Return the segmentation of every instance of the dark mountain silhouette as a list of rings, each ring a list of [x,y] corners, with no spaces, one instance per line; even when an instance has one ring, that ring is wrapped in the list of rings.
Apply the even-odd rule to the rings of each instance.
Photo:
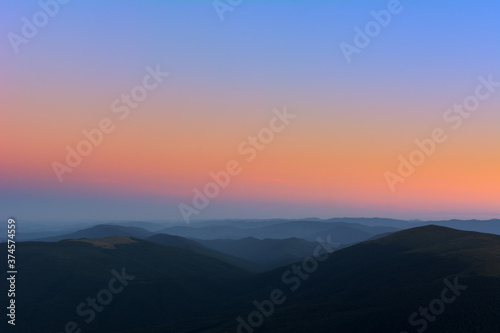
[[[236,331],[237,324],[234,318],[241,316],[246,318],[250,312],[256,310],[251,301],[268,299],[272,289],[279,288],[286,292],[287,302],[276,307],[276,311],[258,328],[258,332],[415,332],[423,327],[422,315],[417,315],[414,320],[420,319],[420,324],[411,326],[408,318],[421,307],[429,307],[430,302],[441,297],[442,290],[446,287],[445,278],[453,285],[456,278],[458,284],[468,286],[452,304],[446,304],[446,308],[434,322],[427,320],[428,332],[498,332],[500,328],[500,306],[497,301],[500,297],[500,237],[495,235],[461,231],[435,226],[426,226],[395,233],[377,240],[366,242],[332,253],[327,261],[319,264],[317,270],[305,279],[300,279],[300,287],[294,291],[289,290],[295,284],[283,282],[284,269],[279,269],[259,276],[260,282],[259,292],[247,296],[247,310],[233,315],[233,325],[223,326],[226,331]],[[205,332],[223,332],[221,328]],[[275,281],[271,288],[270,281]]]
[[[337,332],[415,332],[427,325],[426,332],[482,333],[499,332],[500,323],[500,236],[455,230],[437,226],[426,226],[397,232],[382,238],[357,244],[331,253],[324,261],[309,259],[264,273],[254,274],[225,262],[195,252],[199,247],[180,239],[175,239],[177,247],[162,245],[135,238],[119,237],[60,241],[56,243],[40,242],[21,242],[17,249],[18,269],[17,294],[19,325],[16,329],[23,332],[61,332],[68,321],[75,321],[83,331],[113,333],[206,332]],[[108,288],[112,269],[119,270],[136,277],[89,323],[75,313],[75,308],[89,297],[96,297],[101,290]],[[449,301],[437,315],[426,321],[418,312],[446,296]],[[257,311],[266,312],[259,327],[238,328],[238,316],[248,323],[248,315]],[[262,307],[275,289],[281,290],[281,304],[274,306],[274,311]],[[409,324],[409,318],[415,313],[413,325]],[[3,262],[0,269],[7,270]]]
[[[429,221],[415,222],[411,224],[410,228],[427,225],[434,225],[446,227],[460,230],[469,231],[473,231],[485,233],[490,233],[500,235],[500,219],[482,220],[458,220],[454,220],[438,221]]]
[[[102,239],[67,240],[58,242],[23,242],[17,247],[18,271],[16,299],[18,303],[18,318],[25,318],[16,322],[16,332],[62,332],[67,321],[75,321],[84,332],[124,332],[130,328],[145,327],[166,322],[191,318],[193,314],[202,315],[215,315],[217,306],[210,306],[210,301],[227,302],[233,294],[240,293],[239,286],[234,283],[234,279],[250,276],[249,272],[222,261],[182,249],[131,238],[118,236]],[[122,268],[126,275],[135,276],[121,292],[112,296],[114,300],[100,313],[96,313],[96,319],[87,324],[84,320],[88,316],[78,316],[75,308],[89,297],[94,298],[100,290],[109,289],[110,280],[116,277],[111,270],[122,274]],[[119,288],[120,283],[114,281],[114,288]],[[5,271],[5,263],[0,266]]]

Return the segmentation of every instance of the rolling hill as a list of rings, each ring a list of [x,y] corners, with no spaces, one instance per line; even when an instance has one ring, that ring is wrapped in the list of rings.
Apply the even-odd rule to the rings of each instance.
[[[19,274],[16,284],[16,301],[23,306],[18,306],[18,321],[16,325],[16,332],[61,332],[68,321],[75,321],[84,331],[101,332],[122,332],[132,327],[144,327],[165,322],[165,317],[170,320],[188,318],[194,313],[201,315],[213,315],[217,307],[206,307],[208,300],[227,301],[238,286],[234,284],[234,280],[250,276],[249,272],[222,261],[179,248],[162,245],[137,239],[119,236],[103,239],[91,239],[69,240],[57,242],[26,242],[18,243],[16,254]],[[115,300],[105,306],[106,310],[104,314],[96,313],[95,319],[89,323],[84,321],[89,317],[77,315],[77,307],[89,297],[95,298],[101,290],[120,289],[120,280],[116,276],[134,276],[120,292],[111,296]],[[3,278],[2,287],[7,289]],[[5,263],[0,266],[5,269]]]
[[[256,308],[251,301],[269,299],[270,292],[277,288],[283,291],[287,299],[285,303],[276,307],[276,311],[258,327],[258,332],[396,332],[415,332],[427,325],[429,332],[452,332],[456,333],[477,332],[498,332],[500,328],[500,251],[500,237],[495,235],[461,231],[435,226],[426,226],[398,232],[376,240],[362,243],[331,253],[327,261],[319,263],[317,270],[306,275],[306,279],[291,280],[290,274],[283,278],[286,270],[280,269],[260,275],[259,291],[247,296],[247,310],[233,313],[232,325],[227,324],[217,329],[201,331],[208,332],[236,331],[237,323],[235,319],[239,316],[245,318]],[[419,313],[421,307],[429,307],[429,303],[440,304],[434,299],[441,299],[444,288],[448,288],[448,297],[453,299],[449,285],[465,286],[451,304],[445,303],[446,309],[438,315],[439,319],[426,320]],[[408,322],[413,314],[413,326]],[[231,320],[228,316],[225,323]],[[291,289],[298,285],[297,290]]]

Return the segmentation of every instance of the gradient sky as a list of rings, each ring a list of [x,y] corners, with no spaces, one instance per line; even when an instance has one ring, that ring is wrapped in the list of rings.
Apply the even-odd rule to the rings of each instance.
[[[240,161],[243,170],[195,219],[236,218],[378,216],[410,219],[479,218],[500,218],[500,88],[454,132],[442,118],[446,110],[475,92],[479,76],[500,78],[500,1],[401,1],[402,9],[348,65],[339,46],[342,41],[353,45],[354,29],[374,20],[369,12],[387,8],[388,1],[245,1],[225,14],[222,22],[210,1],[69,1],[15,54],[7,34],[21,34],[23,16],[30,20],[41,9],[36,1],[0,1],[0,6],[0,106],[0,210],[3,220],[11,216],[29,220],[84,220],[129,219],[182,220],[178,205],[191,203],[194,188],[201,188],[210,180],[209,173],[224,169],[230,159]],[[449,138],[392,193],[384,177],[385,171],[397,171],[399,155],[407,156],[416,148],[414,140],[427,138],[435,127],[444,127]],[[83,139],[82,130],[96,128],[102,118],[111,118],[116,127],[72,173],[66,174],[60,183],[51,166],[54,161],[64,163],[67,145],[74,147]],[[147,66],[159,66],[171,75],[122,121],[111,110],[111,102],[142,82]],[[239,144],[268,125],[274,110],[285,107],[298,117],[249,163],[237,150]]]

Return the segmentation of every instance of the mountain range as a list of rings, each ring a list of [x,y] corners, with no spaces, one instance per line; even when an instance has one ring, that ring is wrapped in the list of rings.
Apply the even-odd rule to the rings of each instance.
[[[281,252],[278,242],[245,237],[240,244],[232,240],[198,242],[172,235],[153,235],[142,239],[131,236],[113,236],[105,238],[86,238],[53,242],[21,242],[17,249],[18,268],[17,295],[19,321],[17,328],[21,332],[64,332],[65,325],[76,325],[84,331],[113,333],[166,332],[381,332],[416,332],[425,328],[428,332],[498,332],[500,327],[500,236],[452,229],[438,226],[425,226],[395,232],[385,236],[339,249],[331,243],[318,241],[314,243],[292,238],[279,241],[293,249],[307,249],[310,253],[298,252],[296,261],[264,272],[243,266],[249,262],[237,256],[258,257]],[[114,295],[105,290],[119,290],[117,276],[126,277],[122,289]],[[95,311],[88,303],[90,298],[101,302]],[[248,254],[240,247],[242,243],[248,246]]]

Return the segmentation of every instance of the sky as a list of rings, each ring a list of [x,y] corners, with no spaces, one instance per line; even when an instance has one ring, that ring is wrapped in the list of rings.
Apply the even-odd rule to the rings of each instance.
[[[499,1],[249,1],[64,1],[0,1],[0,153],[0,212],[4,220],[12,216],[26,220],[161,220],[184,221],[218,218],[387,217],[407,219],[500,218],[500,85]],[[79,155],[71,158],[67,161],[68,149]],[[94,144],[82,132],[93,133]]]

